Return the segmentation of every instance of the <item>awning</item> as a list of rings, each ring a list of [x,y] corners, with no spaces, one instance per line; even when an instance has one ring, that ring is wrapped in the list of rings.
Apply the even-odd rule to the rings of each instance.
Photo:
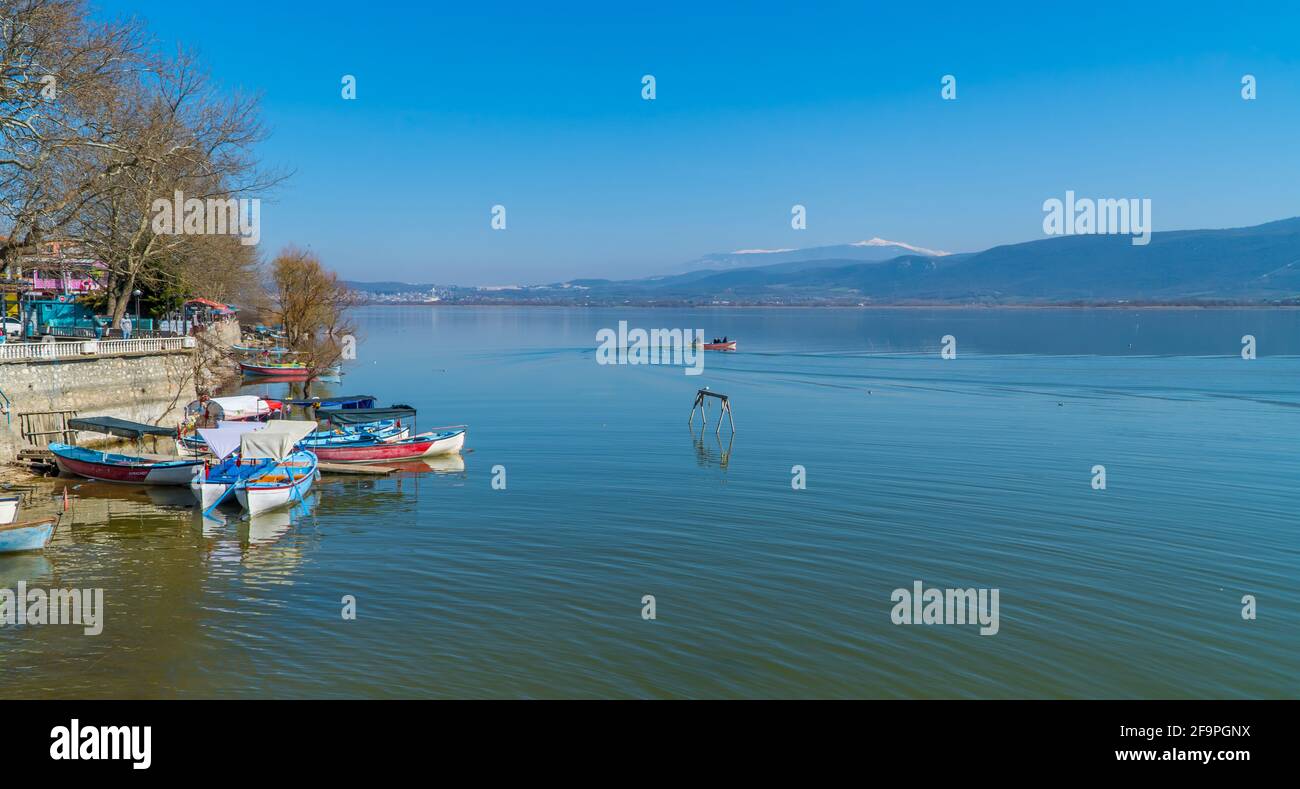
[[[95,432],[127,438],[138,439],[146,435],[163,436],[176,436],[176,430],[169,428],[155,426],[112,417],[86,417],[69,419],[67,424],[70,429]]]
[[[335,396],[293,400],[287,401],[292,405],[301,407],[314,406],[319,408],[366,409],[374,409],[377,398],[371,395],[360,395],[356,396]]]
[[[414,408],[404,405],[395,405],[388,408],[358,408],[320,409],[315,412],[318,420],[328,420],[336,424],[361,424],[379,421],[414,417],[417,413]]]
[[[241,447],[241,436],[248,432],[234,429],[208,428],[201,428],[197,431],[208,447],[217,458],[223,459]]]
[[[229,311],[228,305],[204,298],[195,298],[185,302],[186,305],[196,304],[216,309],[222,311]]]
[[[316,431],[317,427],[314,422],[302,420],[273,420],[262,430],[243,433],[240,437],[240,448],[242,460],[269,458],[275,460],[283,460],[293,453],[295,445],[307,435]]]

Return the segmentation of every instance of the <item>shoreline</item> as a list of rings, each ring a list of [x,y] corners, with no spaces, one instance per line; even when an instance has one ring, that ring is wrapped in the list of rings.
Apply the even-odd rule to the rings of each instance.
[[[435,303],[419,302],[364,302],[357,307],[482,308],[597,309],[770,309],[775,310],[798,309],[859,310],[887,309],[906,310],[1191,310],[1300,310],[1300,304],[1178,304],[1174,303],[1136,304],[955,304],[947,303],[923,304],[878,304],[858,305],[836,304],[608,304],[561,304],[490,302]]]

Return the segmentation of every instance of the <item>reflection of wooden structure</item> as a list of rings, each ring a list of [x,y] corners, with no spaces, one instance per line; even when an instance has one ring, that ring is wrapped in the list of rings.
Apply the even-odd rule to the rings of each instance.
[[[704,432],[703,429],[697,438],[692,431],[697,457],[697,461],[700,466],[706,468],[714,464],[714,459],[711,454],[711,449],[705,445]],[[729,440],[725,449],[721,443],[719,434],[716,438],[719,454],[717,462],[718,467],[724,470],[728,467],[730,455],[734,446],[735,433],[733,431],[729,436]]]
[[[735,432],[734,419],[728,396],[723,394],[712,392],[706,388],[697,391],[697,393],[687,425],[692,425],[695,412],[699,409],[704,425],[707,425],[706,405],[709,401],[705,398],[714,398],[720,401],[721,409],[718,419],[718,425],[715,432],[720,433],[722,415],[725,414],[728,418],[733,436]]]

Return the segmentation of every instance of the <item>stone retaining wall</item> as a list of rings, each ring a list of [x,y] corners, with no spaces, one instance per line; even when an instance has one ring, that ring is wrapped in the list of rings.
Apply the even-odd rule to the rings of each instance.
[[[0,362],[0,409],[7,408],[8,413],[0,413],[0,464],[12,461],[20,448],[27,445],[20,433],[19,413],[71,409],[78,411],[80,416],[110,416],[173,428],[180,422],[185,406],[197,397],[197,385],[209,389],[230,375],[231,364],[223,351],[239,340],[239,325],[233,321],[213,327],[201,337],[196,349],[18,362]]]

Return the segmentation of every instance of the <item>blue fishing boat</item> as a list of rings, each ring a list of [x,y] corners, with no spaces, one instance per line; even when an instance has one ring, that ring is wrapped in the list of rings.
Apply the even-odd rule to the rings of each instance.
[[[55,442],[48,445],[49,451],[54,454],[57,465],[62,472],[108,482],[159,485],[189,485],[201,464],[200,460],[135,456],[108,452]]]
[[[205,512],[223,500],[229,490],[251,477],[259,475],[274,468],[274,461],[253,462],[249,463],[243,462],[236,453],[221,459],[218,463],[206,466],[199,472],[190,485]]]
[[[317,475],[317,457],[310,452],[298,448],[298,442],[316,426],[311,421],[273,420],[258,430],[248,431],[229,428],[203,429],[198,431],[219,462],[206,464],[196,476],[191,486],[207,516],[233,495],[246,510],[253,514],[301,501]]]
[[[0,525],[0,554],[14,553],[41,550],[48,544],[59,520],[58,515],[45,518]]]
[[[405,439],[409,436],[409,429],[393,419],[356,425],[338,426],[333,428],[314,432],[303,439],[302,444],[306,449],[321,446],[330,446],[374,443],[379,442],[393,442]]]
[[[299,450],[277,461],[269,470],[247,479],[235,487],[235,494],[242,507],[252,515],[302,502],[303,498],[310,489],[317,475],[317,456],[310,451]]]

